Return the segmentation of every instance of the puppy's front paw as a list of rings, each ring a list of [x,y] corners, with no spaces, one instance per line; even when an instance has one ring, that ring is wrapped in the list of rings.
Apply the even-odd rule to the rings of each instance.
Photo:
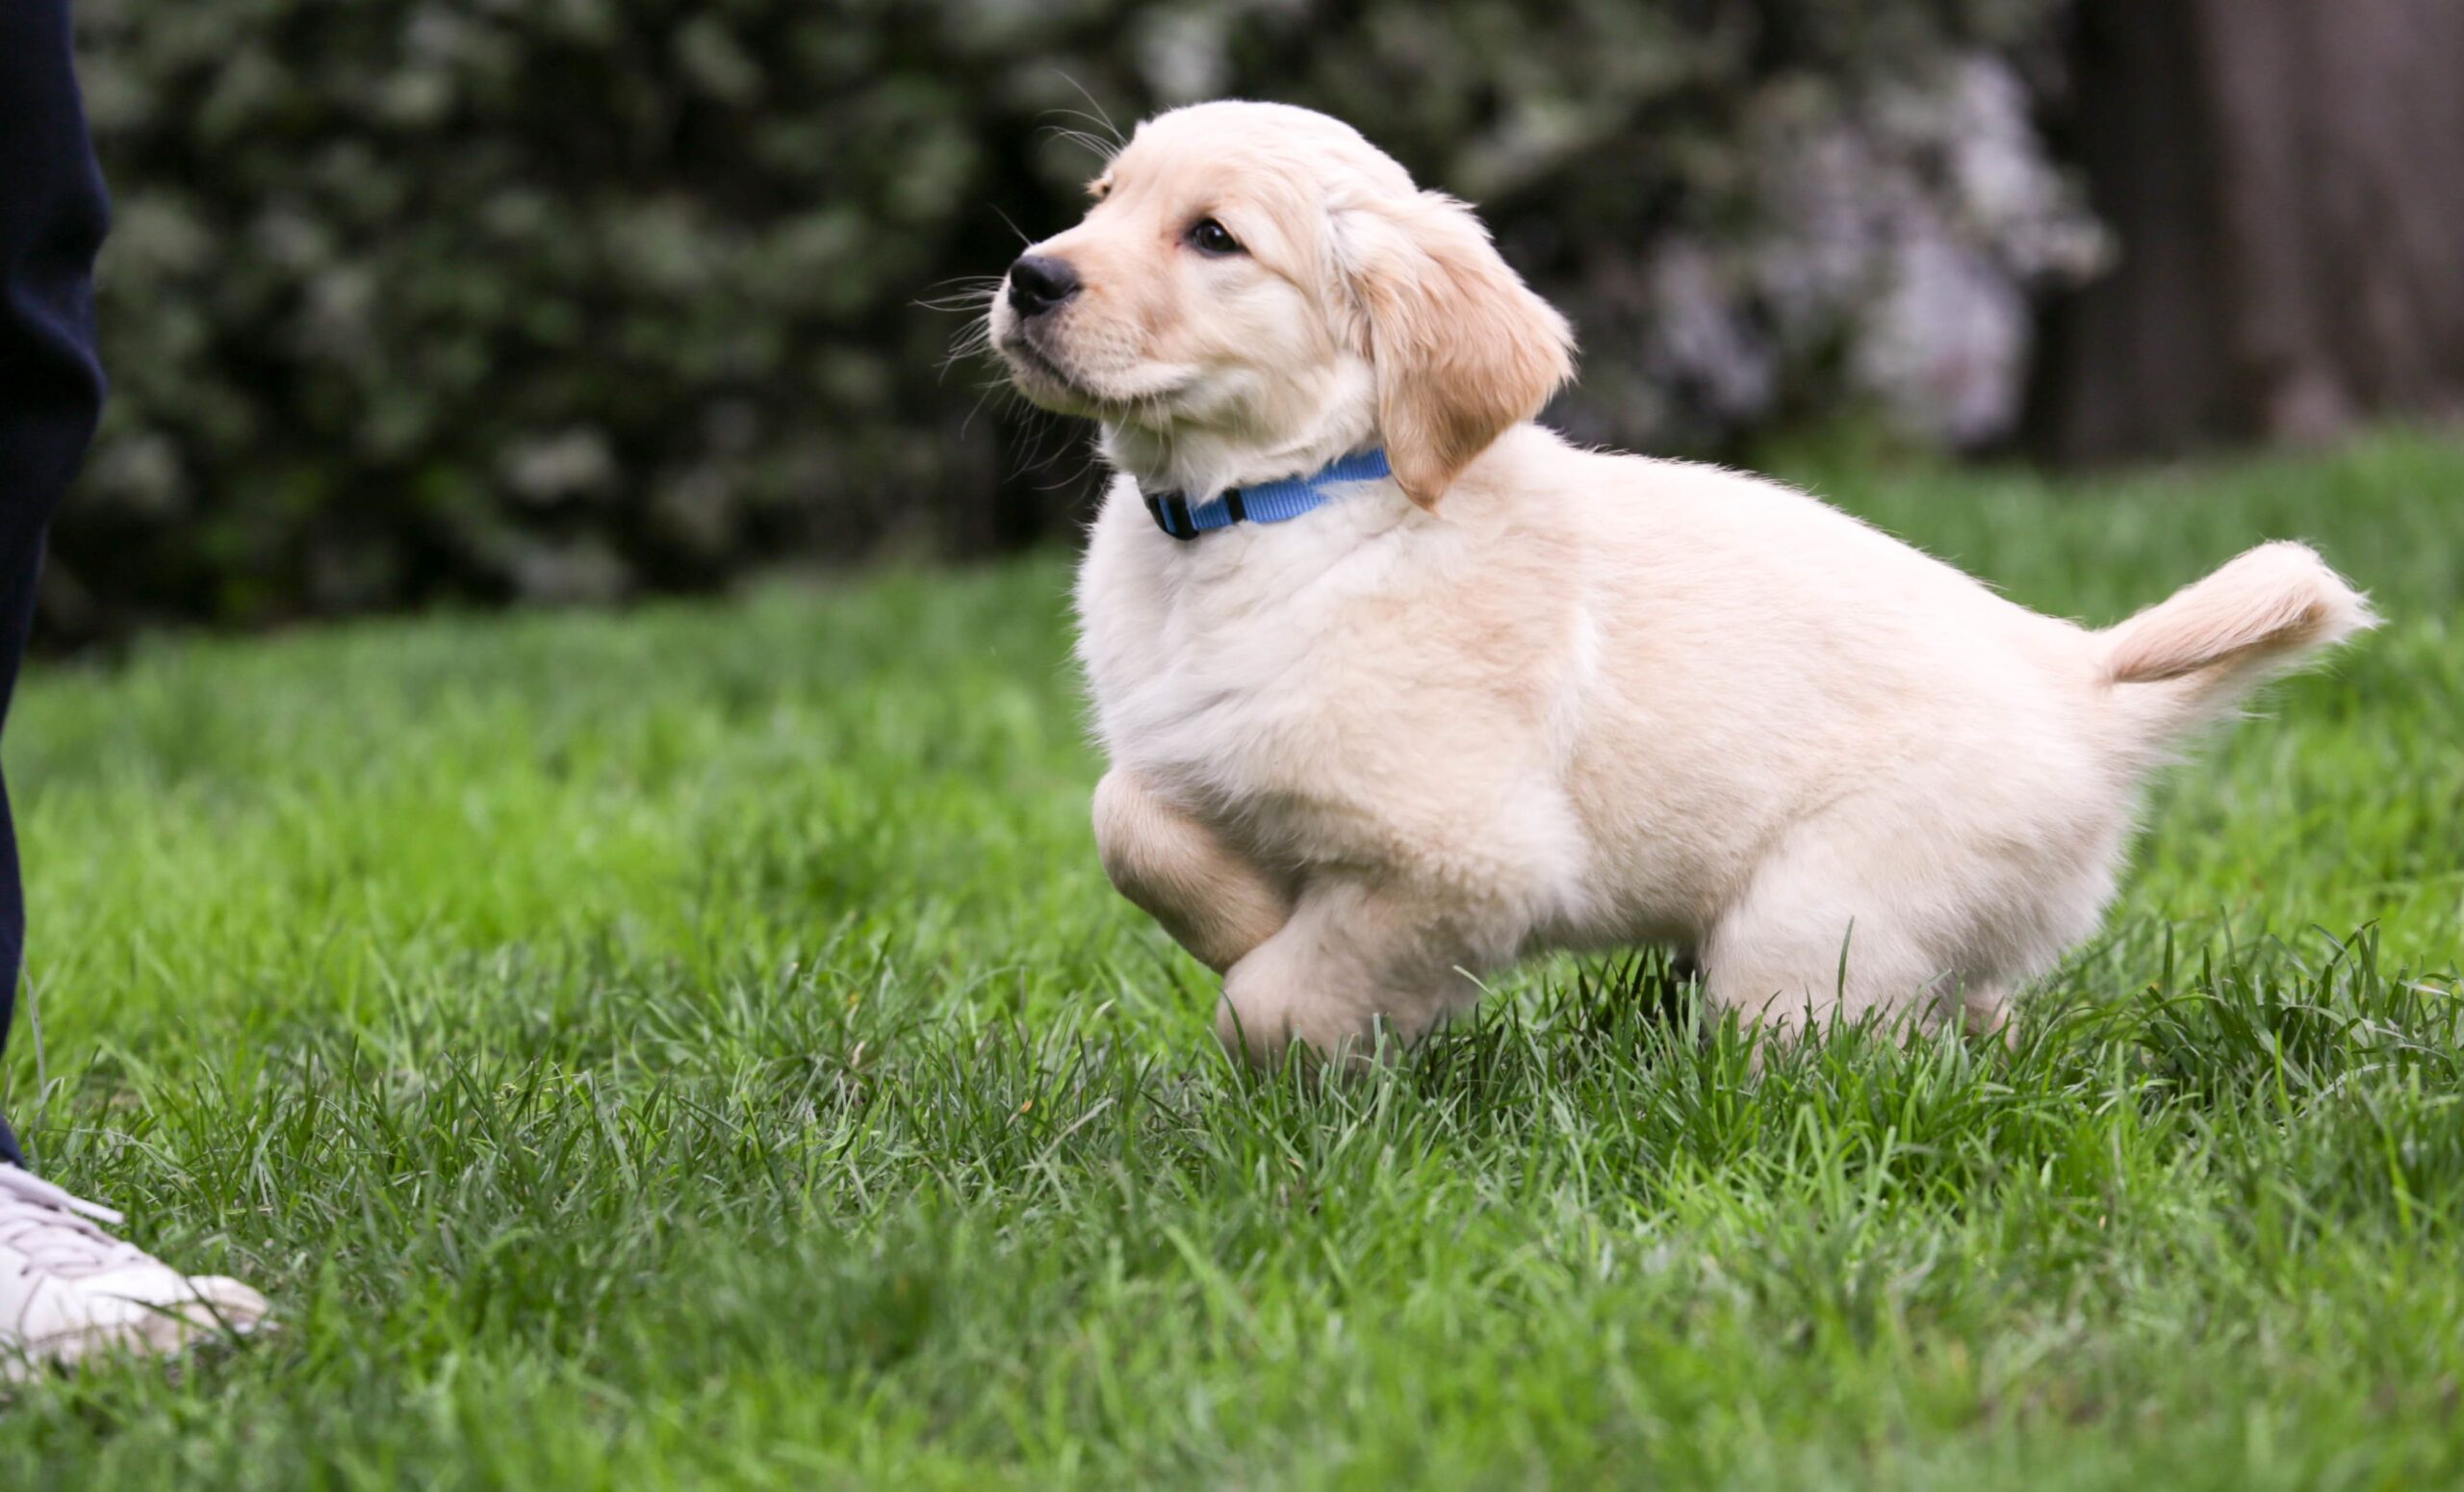
[[[1264,1070],[1278,1070],[1287,1060],[1301,1062],[1314,1071],[1359,1071],[1396,1059],[1410,1046],[1410,1036],[1388,1018],[1318,1004],[1269,1007],[1265,1002],[1238,1001],[1229,987],[1218,1003],[1216,1036],[1228,1052]]]

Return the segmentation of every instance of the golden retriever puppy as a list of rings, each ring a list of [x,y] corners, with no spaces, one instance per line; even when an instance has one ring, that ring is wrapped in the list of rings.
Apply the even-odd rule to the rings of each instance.
[[[1017,260],[988,312],[990,339],[1028,399],[1097,422],[1112,481],[1079,576],[1080,653],[1109,769],[1092,805],[1102,861],[1117,887],[1225,979],[1218,1027],[1228,1045],[1269,1062],[1296,1041],[1322,1052],[1362,1052],[1383,1022],[1407,1041],[1477,998],[1477,976],[1534,950],[1662,941],[1696,951],[1715,1000],[1780,1027],[1880,1011],[1999,1027],[2011,993],[2093,928],[2116,885],[2141,781],[2190,733],[2275,671],[2372,623],[2366,604],[2303,546],[2269,543],[2118,627],[2099,632],[2038,613],[1801,492],[1722,469],[1577,449],[1530,421],[1573,371],[1569,326],[1508,268],[1464,203],[1425,190],[1345,123],[1293,107],[1225,101],[1146,121],[1093,184],[1089,215]]]

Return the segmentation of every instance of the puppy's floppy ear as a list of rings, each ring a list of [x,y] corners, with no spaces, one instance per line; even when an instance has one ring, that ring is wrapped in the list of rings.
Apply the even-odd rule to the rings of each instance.
[[[1335,215],[1337,253],[1354,296],[1354,341],[1375,370],[1379,424],[1396,479],[1416,504],[1432,509],[1466,465],[1506,429],[1534,415],[1572,374],[1573,335],[1563,318],[1527,287],[1497,251],[1486,230],[1466,205],[1443,193],[1423,192],[1406,198],[1368,198],[1344,205]]]

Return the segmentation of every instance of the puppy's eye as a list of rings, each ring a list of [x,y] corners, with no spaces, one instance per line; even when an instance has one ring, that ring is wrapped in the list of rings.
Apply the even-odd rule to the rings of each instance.
[[[1209,218],[1198,220],[1189,231],[1186,238],[1190,244],[1201,252],[1213,256],[1225,256],[1244,252],[1243,245],[1216,219]]]

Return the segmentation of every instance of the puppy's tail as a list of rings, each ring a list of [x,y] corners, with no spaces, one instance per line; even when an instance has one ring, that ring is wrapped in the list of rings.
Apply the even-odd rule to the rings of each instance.
[[[2366,600],[2325,565],[2312,549],[2296,542],[2272,542],[2244,553],[2214,573],[2112,629],[2092,635],[2100,680],[2132,720],[2142,744],[2161,750],[2174,738],[2231,710],[2245,695],[2271,678],[2303,664],[2313,656],[2377,623]]]

